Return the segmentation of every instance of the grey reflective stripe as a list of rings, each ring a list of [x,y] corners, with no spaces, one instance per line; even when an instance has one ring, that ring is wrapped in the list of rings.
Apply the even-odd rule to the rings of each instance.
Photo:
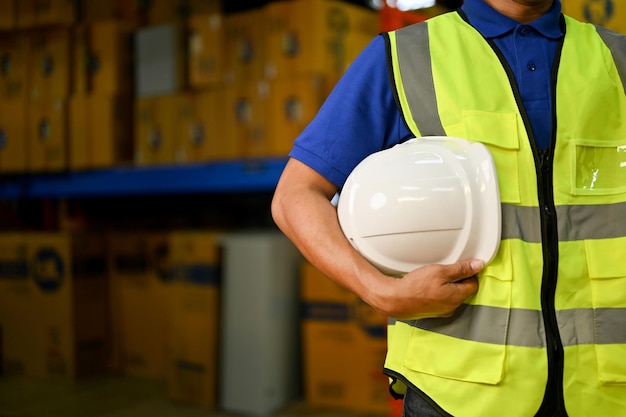
[[[464,304],[458,309],[451,318],[432,318],[419,320],[407,323],[416,327],[452,337],[484,343],[533,347],[542,347],[546,344],[541,311],[518,309],[508,309],[496,307],[471,305]]]
[[[415,122],[422,136],[444,136],[445,132],[438,113],[438,105],[436,99],[429,45],[428,24],[424,22],[396,31],[396,42],[401,84],[405,91],[405,95],[407,99],[411,116]]]
[[[626,343],[626,318],[625,309],[619,308],[607,308],[605,309],[599,309],[595,310],[595,324],[594,333],[596,338],[595,342],[598,344],[621,344]]]
[[[622,34],[614,32],[600,26],[596,26],[596,30],[611,52],[626,93],[626,36]]]
[[[622,237],[626,236],[626,203],[616,203],[614,204],[561,206],[557,207],[557,215],[560,241],[572,241],[590,239],[601,239]],[[571,227],[573,223],[577,227]]]
[[[622,344],[626,343],[626,309],[622,308],[605,308],[603,309],[574,309],[557,311],[557,319],[563,345],[570,346],[588,344]]]
[[[525,347],[546,347],[543,319],[540,311],[524,309],[508,309],[488,306],[462,305],[453,317],[390,321],[390,326],[400,322],[410,326],[460,339],[484,343]],[[611,309],[581,309],[561,310],[556,312],[563,347],[587,344],[626,344],[626,308],[613,308]]]
[[[601,205],[583,205],[561,206],[556,207],[558,223],[559,241],[575,241],[593,239],[617,238],[626,236],[626,203],[617,203]],[[541,243],[540,216],[539,207],[516,206],[503,203],[501,208],[502,218],[502,239],[519,239],[531,243]],[[570,225],[577,224],[575,228]]]
[[[520,239],[526,242],[535,243],[541,242],[541,228],[539,208],[535,207],[519,206],[507,204],[502,204],[501,208],[502,222],[502,228],[501,233],[502,239]]]

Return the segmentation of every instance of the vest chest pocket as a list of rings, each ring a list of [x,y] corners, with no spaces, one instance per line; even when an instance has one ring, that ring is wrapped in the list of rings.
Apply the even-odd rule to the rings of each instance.
[[[471,110],[464,110],[463,115],[463,122],[466,138],[484,143],[490,151],[494,159],[498,176],[501,202],[506,203],[520,203],[519,168],[518,157],[520,146],[518,127],[518,117],[516,113],[497,113]]]
[[[594,139],[578,139],[574,141],[572,160],[572,195],[612,195],[626,192],[626,138],[616,141],[606,141]]]

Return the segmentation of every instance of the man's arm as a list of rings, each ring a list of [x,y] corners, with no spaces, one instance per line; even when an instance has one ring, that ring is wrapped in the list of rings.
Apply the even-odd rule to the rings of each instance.
[[[388,276],[380,272],[356,251],[345,237],[338,222],[336,210],[330,201],[339,188],[306,165],[290,158],[278,183],[272,203],[272,214],[276,224],[310,262],[329,278],[356,294],[364,301],[386,315],[397,318],[411,318],[449,316],[466,299],[477,291],[478,284],[474,276],[484,265],[479,261],[466,260],[450,265],[429,265],[411,272],[400,279]]]

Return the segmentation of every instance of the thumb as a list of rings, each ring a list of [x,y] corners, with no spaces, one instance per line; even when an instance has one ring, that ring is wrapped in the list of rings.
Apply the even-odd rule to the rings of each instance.
[[[459,281],[473,276],[479,272],[484,268],[484,262],[479,259],[466,259],[468,260],[463,260],[449,266],[452,268],[450,277],[452,281]]]

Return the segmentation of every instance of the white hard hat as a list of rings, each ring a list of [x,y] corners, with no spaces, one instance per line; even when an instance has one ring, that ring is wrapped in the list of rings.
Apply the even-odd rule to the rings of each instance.
[[[355,167],[348,177],[340,194],[337,205],[338,219],[343,232],[355,249],[380,270],[389,274],[402,274],[427,264],[450,264],[462,259],[477,258],[487,263],[494,257],[499,245],[501,234],[500,198],[495,167],[491,154],[483,144],[456,138],[434,136],[413,139],[368,156]]]

